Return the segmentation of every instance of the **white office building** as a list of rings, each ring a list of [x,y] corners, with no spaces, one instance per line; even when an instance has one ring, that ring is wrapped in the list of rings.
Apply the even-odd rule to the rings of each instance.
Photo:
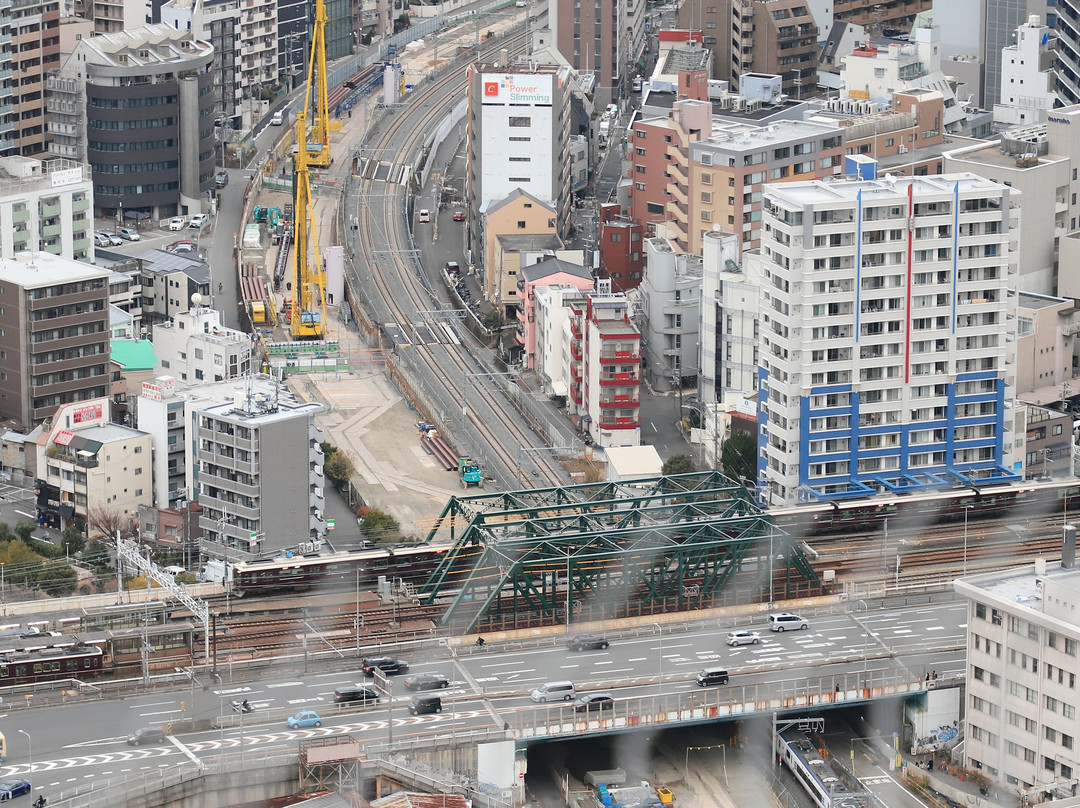
[[[153,340],[158,364],[154,372],[158,375],[170,375],[181,381],[196,384],[203,382],[217,382],[248,375],[250,371],[250,361],[252,350],[252,338],[247,333],[222,325],[220,312],[202,304],[201,298],[196,299],[189,310],[175,314],[171,322],[159,325],[154,329]]]
[[[738,236],[717,229],[703,233],[703,280],[701,310],[700,359],[699,390],[701,401],[711,403],[722,400],[726,392],[738,392],[745,396],[756,392],[758,385],[758,351],[760,276],[753,268],[760,266],[759,252],[746,253],[744,265]]]
[[[1038,16],[1034,16],[1017,28],[1013,44],[1004,48],[1000,53],[1001,71],[1000,96],[992,109],[995,125],[1014,126],[1045,122],[1049,111],[1053,109],[1058,99],[1055,91],[1056,75],[1054,71],[1057,38],[1053,29],[1043,24]]]
[[[1067,540],[1065,565],[1037,560],[1034,565],[961,578],[954,583],[956,592],[967,600],[967,651],[964,764],[984,774],[1005,793],[1020,796],[1020,805],[1033,805],[1061,799],[1072,805],[1077,773],[1080,768],[1080,723],[1076,720],[1080,699],[1077,678],[1077,661],[1080,637],[1077,609],[1080,604],[1080,572],[1074,567]]]
[[[1016,194],[1009,187],[969,174],[863,180],[794,182],[769,186],[765,193],[762,239],[761,357],[759,403],[759,477],[770,505],[835,499],[878,492],[902,493],[933,487],[1009,481],[1021,478],[1013,466],[1015,357],[1015,299],[1008,291],[1015,282]]]

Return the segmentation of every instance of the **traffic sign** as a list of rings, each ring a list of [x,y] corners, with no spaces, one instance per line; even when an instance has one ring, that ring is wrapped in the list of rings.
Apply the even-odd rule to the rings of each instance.
[[[329,531],[334,529],[335,527],[335,520],[333,519],[328,519],[327,522],[327,530]]]

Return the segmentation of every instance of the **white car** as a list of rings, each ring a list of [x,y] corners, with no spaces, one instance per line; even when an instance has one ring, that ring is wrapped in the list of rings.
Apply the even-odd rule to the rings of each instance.
[[[430,211],[427,209],[420,209],[418,217],[418,223],[430,223]]]
[[[734,647],[751,644],[758,644],[761,639],[760,634],[755,631],[742,630],[740,631],[734,631],[729,633],[726,641],[729,646]]]
[[[169,222],[169,231],[182,231],[187,223],[185,217],[177,217],[173,217]]]
[[[118,234],[124,239],[130,241],[140,241],[140,236],[138,232],[131,228],[123,227],[119,229]]]
[[[192,216],[188,226],[192,229],[200,229],[209,221],[209,214],[197,214]]]
[[[120,236],[110,231],[103,231],[98,234],[108,239],[111,246],[118,246],[123,245],[124,241]]]

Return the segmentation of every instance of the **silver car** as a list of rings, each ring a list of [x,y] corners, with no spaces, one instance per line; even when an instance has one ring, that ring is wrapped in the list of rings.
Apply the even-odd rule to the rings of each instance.
[[[726,642],[729,646],[734,647],[746,645],[758,644],[761,639],[760,634],[755,631],[742,630],[740,631],[733,631],[728,634]]]

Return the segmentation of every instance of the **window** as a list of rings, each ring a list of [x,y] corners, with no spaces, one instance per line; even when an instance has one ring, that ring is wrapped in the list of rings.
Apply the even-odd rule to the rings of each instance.
[[[531,126],[531,117],[513,116],[509,118],[508,125],[511,127],[527,127]]]
[[[526,222],[523,220],[519,220],[517,223],[517,229],[522,230],[526,229]]]

